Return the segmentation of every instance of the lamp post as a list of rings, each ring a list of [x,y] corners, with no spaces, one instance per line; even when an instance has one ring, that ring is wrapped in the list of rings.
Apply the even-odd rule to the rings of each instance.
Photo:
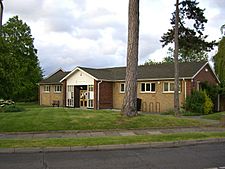
[[[3,14],[3,5],[2,0],[0,0],[0,28],[2,26],[2,22]]]

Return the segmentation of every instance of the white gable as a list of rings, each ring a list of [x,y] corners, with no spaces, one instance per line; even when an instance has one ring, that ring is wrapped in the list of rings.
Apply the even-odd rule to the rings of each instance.
[[[67,79],[67,85],[94,85],[94,78],[92,77],[87,73],[81,70],[77,69],[77,70],[73,72],[74,73],[70,75]]]

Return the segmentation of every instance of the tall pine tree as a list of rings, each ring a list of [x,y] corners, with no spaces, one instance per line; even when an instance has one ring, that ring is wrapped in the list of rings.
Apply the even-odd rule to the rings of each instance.
[[[139,34],[139,0],[129,0],[128,29],[128,35],[127,56],[127,62],[126,73],[125,94],[122,111],[124,115],[130,116],[134,116],[137,115],[137,79],[138,59],[138,54]]]
[[[207,23],[207,19],[205,18],[204,13],[205,9],[201,9],[198,5],[199,3],[194,0],[184,0],[179,3],[179,18],[180,16],[179,25],[179,38],[178,36],[179,44],[179,61],[182,62],[187,62],[196,61],[207,60],[207,52],[208,52],[213,49],[214,45],[215,45],[215,41],[207,42],[206,39],[208,36],[203,34],[203,32],[205,28],[204,24]],[[163,34],[160,41],[161,42],[163,47],[164,47],[171,43],[174,43],[175,25],[175,15],[176,10],[172,15],[171,23],[172,27],[172,28],[168,30],[168,32]],[[194,21],[192,27],[190,27],[190,21]],[[186,23],[188,22],[189,24]]]

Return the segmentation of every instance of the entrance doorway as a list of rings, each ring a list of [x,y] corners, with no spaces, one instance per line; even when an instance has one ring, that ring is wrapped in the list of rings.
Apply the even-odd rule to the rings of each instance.
[[[87,106],[87,90],[80,90],[80,108],[86,108]]]
[[[92,85],[86,85],[72,86],[68,85],[67,88],[68,88],[67,95],[67,105],[68,107],[83,108],[94,108],[94,86]]]

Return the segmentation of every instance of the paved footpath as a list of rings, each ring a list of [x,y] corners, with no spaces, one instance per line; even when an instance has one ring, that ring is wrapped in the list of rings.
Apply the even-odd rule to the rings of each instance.
[[[201,128],[182,128],[160,129],[146,129],[124,130],[115,130],[93,131],[60,131],[38,132],[28,132],[4,133],[0,133],[0,139],[25,139],[58,138],[70,138],[93,137],[117,136],[126,136],[149,135],[163,134],[176,133],[199,132],[225,132],[225,128],[213,127],[205,127]],[[218,139],[196,140],[179,141],[167,142],[145,143],[124,144],[116,145],[106,145],[88,146],[62,147],[30,148],[0,148],[0,153],[19,153],[24,152],[28,153],[33,152],[51,152],[74,151],[87,151],[108,150],[129,149],[144,148],[148,148],[175,147],[180,146],[193,145],[207,143],[216,143],[225,142],[225,138],[216,138]]]
[[[201,128],[181,128],[161,129],[144,129],[124,130],[117,130],[89,131],[81,131],[83,130],[75,131],[62,131],[34,132],[19,132],[11,133],[13,132],[7,133],[0,133],[0,139],[26,139],[47,138],[72,138],[91,137],[95,137],[116,136],[127,136],[146,135],[167,134],[171,133],[198,132],[225,132],[225,128],[211,127],[205,127]]]

